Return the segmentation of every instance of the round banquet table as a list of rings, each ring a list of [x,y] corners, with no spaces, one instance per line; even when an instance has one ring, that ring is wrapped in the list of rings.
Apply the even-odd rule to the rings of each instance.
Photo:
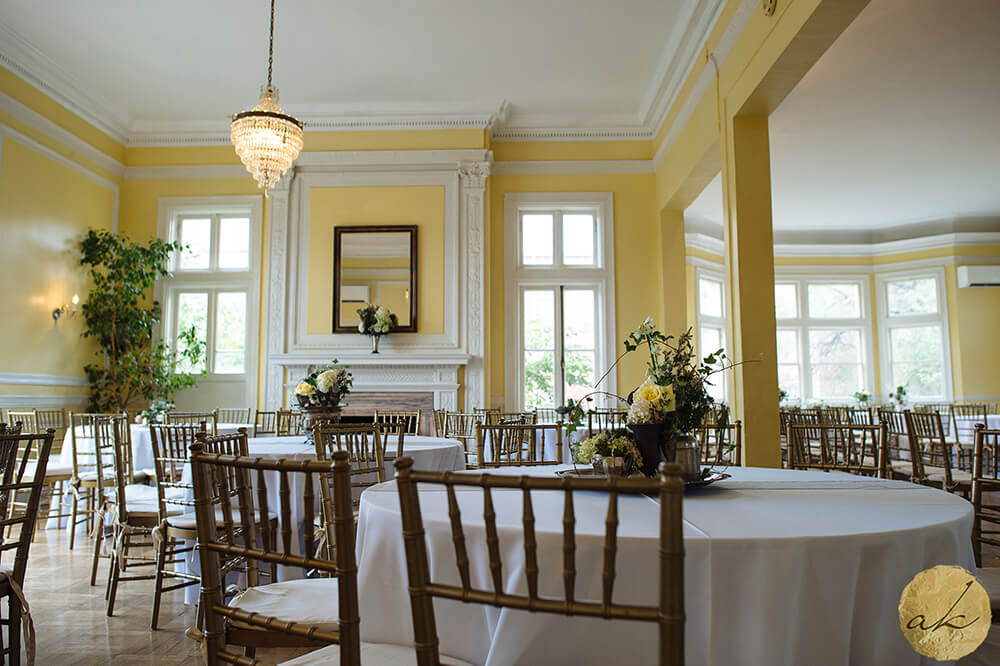
[[[686,663],[720,665],[931,664],[911,649],[899,629],[897,608],[903,587],[919,571],[938,564],[956,564],[975,570],[970,541],[972,507],[960,497],[915,484],[834,473],[750,468],[728,468],[732,478],[684,495]],[[656,663],[657,634],[654,624],[528,613],[439,599],[434,601],[441,653],[478,664]],[[357,541],[362,640],[411,645],[413,640],[398,500],[394,481],[371,487],[362,494]],[[615,593],[616,601],[656,605],[658,585],[658,502],[644,496],[619,497],[619,547]],[[583,491],[576,496],[577,540],[577,599],[600,600],[606,493]],[[562,498],[559,492],[534,492],[541,595],[562,599]],[[525,594],[521,490],[493,490],[506,591]],[[420,492],[432,580],[459,584],[445,493],[429,487]],[[474,584],[491,590],[484,531],[482,490],[457,488]],[[553,474],[554,468],[515,468],[501,473]]]

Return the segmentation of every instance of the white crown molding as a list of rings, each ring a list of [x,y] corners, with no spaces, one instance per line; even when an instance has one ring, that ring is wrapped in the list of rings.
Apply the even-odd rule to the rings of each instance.
[[[127,122],[112,108],[107,106],[77,86],[73,77],[62,69],[40,50],[0,21],[0,64],[74,113],[82,119],[120,143],[125,143],[127,136]]]
[[[717,21],[725,5],[724,0],[691,0],[686,4],[684,18],[676,23],[657,65],[656,74],[647,89],[640,104],[639,117],[644,125],[655,130],[662,124],[686,77],[691,71],[707,40],[709,33]]]
[[[50,375],[52,374],[14,373],[0,372],[0,384],[72,387],[81,387],[90,386],[88,381],[85,377]]]
[[[581,160],[579,161],[503,161],[495,162],[493,166],[493,174],[649,174],[655,173],[651,160]]]
[[[681,107],[677,116],[656,152],[653,159],[655,166],[658,168],[687,123],[704,94],[716,76],[716,68],[710,64],[703,69],[688,96]],[[718,45],[712,53],[716,63],[722,63],[729,54],[752,15],[759,5],[759,0],[742,0],[737,12],[727,27]],[[676,99],[672,99],[665,105],[663,116],[658,118],[654,127],[659,128],[666,119],[666,116]],[[682,78],[682,83],[691,72],[693,61]]]
[[[9,394],[0,396],[0,408],[33,408],[84,407],[89,403],[89,398],[85,396],[62,396],[40,395],[18,395]]]
[[[5,113],[22,122],[102,168],[118,176],[122,176],[125,168],[123,164],[72,133],[63,128],[32,109],[6,94],[0,91],[0,111]]]
[[[699,233],[685,233],[685,244],[687,248],[693,248],[713,254],[721,256],[724,254],[724,243],[722,239]]]
[[[655,134],[654,130],[648,127],[637,125],[620,127],[603,127],[599,126],[569,127],[548,126],[542,127],[500,126],[492,130],[491,137],[493,141],[504,142],[530,141],[534,142],[557,141],[595,141],[624,140],[647,141],[652,140]]]
[[[952,247],[987,246],[1000,245],[1000,232],[958,232],[954,233],[938,234],[886,242],[839,244],[774,244],[774,257],[883,257],[912,252]],[[724,252],[723,239],[702,233],[685,233],[685,247],[697,249],[721,256]]]

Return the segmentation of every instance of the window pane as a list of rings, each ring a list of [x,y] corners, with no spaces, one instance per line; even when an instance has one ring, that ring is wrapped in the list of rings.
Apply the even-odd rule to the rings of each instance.
[[[225,218],[220,220],[219,251],[219,268],[249,268],[250,226],[250,221],[246,218]]]
[[[245,292],[220,292],[218,296],[215,341],[215,363],[214,372],[222,374],[237,374],[245,372],[246,308],[247,296]]]
[[[551,214],[524,214],[522,218],[522,262],[526,265],[551,265],[553,261],[553,218]]]
[[[940,325],[899,328],[895,327],[890,329],[891,358],[894,363],[904,362],[915,363],[929,363],[939,365],[943,365],[943,337]]]
[[[907,394],[910,398],[919,397],[929,398],[934,397],[945,397],[943,374],[943,368],[942,364],[926,363],[903,363],[892,362],[892,386],[906,386]]]
[[[799,352],[798,331],[794,330],[777,330],[777,358],[779,363],[798,363],[799,357]]]
[[[180,269],[208,269],[210,265],[211,237],[211,219],[189,218],[180,220],[179,241],[185,247],[180,256]]]
[[[723,317],[722,294],[722,282],[715,280],[702,278],[698,280],[699,286],[699,311],[701,315],[716,317]]]
[[[524,357],[525,391],[525,409],[531,409],[537,407],[555,407],[554,351],[526,351]]]
[[[793,319],[798,318],[797,287],[795,284],[775,284],[775,311],[777,319]]]
[[[524,294],[524,349],[553,349],[555,336],[554,331],[554,292],[550,290],[526,290]]]
[[[859,330],[809,330],[810,362],[814,364],[825,363],[861,363],[861,343]]]
[[[888,316],[900,316],[930,314],[936,314],[938,311],[936,281],[933,277],[889,282],[887,288]]]
[[[812,365],[812,392],[814,398],[848,398],[855,392],[863,388],[862,369],[861,364],[825,364],[825,365]]]
[[[595,370],[595,353],[591,351],[567,351],[564,356],[565,360],[565,399],[572,399],[577,401],[593,391],[593,385],[596,381]]]
[[[204,342],[207,338],[208,293],[192,293],[188,292],[178,294],[178,332],[186,330],[193,326],[198,338]],[[205,360],[203,356],[197,364],[191,364],[186,361],[182,361],[178,368],[178,372],[187,373],[199,373],[205,371]],[[177,341],[178,351],[183,351],[186,347]]]
[[[703,358],[708,355],[714,353],[724,346],[722,342],[722,333],[720,329],[715,327],[701,327],[700,332],[700,354]]]
[[[595,294],[593,290],[572,290],[566,289],[563,294],[564,306],[563,317],[564,339],[565,349],[595,350]]]
[[[787,392],[789,400],[798,400],[801,396],[801,387],[799,366],[792,364],[778,364],[778,375],[779,387]]]
[[[593,215],[587,214],[565,214],[563,218],[563,263],[567,265],[591,265],[595,264],[594,255],[595,224]]]
[[[859,286],[855,284],[808,284],[809,314],[811,318],[843,318],[861,318],[861,303]]]

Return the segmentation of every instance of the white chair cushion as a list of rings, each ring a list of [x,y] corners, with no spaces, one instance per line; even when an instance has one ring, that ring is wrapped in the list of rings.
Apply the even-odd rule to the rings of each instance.
[[[334,578],[318,578],[316,579],[298,579],[252,587],[232,599],[228,605],[249,612],[254,612],[284,620],[316,626],[321,631],[334,632],[339,629],[339,601],[338,580]],[[232,622],[236,626],[253,628],[238,622]]]
[[[46,467],[46,477],[55,476],[72,476],[73,469],[71,464],[61,464],[55,459],[50,459]],[[30,479],[34,478],[35,467],[35,463],[28,463],[25,468],[24,479]]]
[[[415,648],[390,644],[371,643],[361,642],[361,663],[370,666],[387,665],[385,666],[417,665]],[[340,645],[330,645],[285,662],[281,662],[280,666],[294,666],[335,665],[340,663]],[[468,662],[440,654],[440,663],[445,666],[473,666]]]
[[[168,524],[172,527],[179,529],[192,530],[196,530],[196,515],[192,512],[188,512],[168,519]],[[241,515],[239,511],[234,509],[232,514],[234,523],[241,523]],[[217,524],[222,525],[224,518],[220,509],[216,509],[216,515]],[[272,520],[277,517],[275,513],[269,512],[269,519]]]

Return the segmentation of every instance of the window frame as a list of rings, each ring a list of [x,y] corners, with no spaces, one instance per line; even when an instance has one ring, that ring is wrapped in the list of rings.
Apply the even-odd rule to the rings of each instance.
[[[944,267],[880,272],[876,275],[876,292],[881,378],[887,392],[895,390],[892,368],[891,330],[895,328],[907,328],[930,325],[940,325],[942,332],[942,375],[944,387],[944,395],[937,396],[907,395],[908,400],[951,402],[954,393],[952,373],[947,292]],[[922,278],[930,278],[935,280],[938,312],[934,314],[906,315],[888,316],[888,283]]]
[[[521,410],[525,402],[524,380],[523,311],[523,292],[532,288],[553,288],[558,292],[558,287],[594,289],[595,295],[595,373],[598,378],[610,367],[615,357],[615,336],[609,332],[616,327],[614,288],[613,193],[545,193],[506,193],[504,199],[505,263],[505,377],[505,408],[510,411]],[[562,214],[582,212],[593,214],[595,223],[594,264],[588,265],[562,263]],[[553,219],[553,265],[527,265],[523,263],[522,238],[522,218],[525,213],[559,213]],[[555,378],[556,398],[561,394],[563,377],[558,361],[558,350],[562,342],[562,331],[558,330],[555,342],[557,357]],[[617,372],[612,368],[598,389],[617,393]],[[597,395],[594,403],[595,407],[611,406],[607,396]]]
[[[801,393],[797,400],[804,403],[822,402],[828,404],[853,404],[853,396],[820,396],[815,394],[813,387],[812,365],[809,344],[809,332],[815,330],[860,330],[862,376],[863,384],[855,389],[875,392],[873,330],[870,280],[868,274],[840,273],[805,274],[780,272],[776,270],[774,282],[776,286],[780,284],[796,284],[796,304],[798,316],[794,318],[776,319],[776,332],[783,330],[796,330],[798,337],[798,364]],[[860,318],[812,318],[809,313],[808,288],[809,284],[854,284],[858,285]]]
[[[717,271],[700,266],[695,266],[694,300],[696,328],[695,347],[699,361],[705,357],[707,353],[703,346],[701,331],[703,326],[719,329],[721,346],[729,357],[733,357],[727,342],[730,338],[729,323],[728,292],[725,274],[721,270]],[[718,282],[721,286],[721,317],[707,315],[702,312],[700,283],[703,279]],[[731,389],[732,383],[729,378],[729,372],[717,373],[716,377],[721,377],[722,393],[726,405],[732,405]],[[714,352],[715,349],[706,351]]]
[[[262,202],[259,196],[235,196],[231,197],[202,197],[160,198],[159,203],[158,237],[172,242],[179,240],[181,220],[191,218],[212,218],[210,258],[208,269],[179,269],[180,252],[175,252],[169,262],[171,276],[157,280],[153,295],[162,305],[162,320],[153,335],[171,344],[177,339],[179,293],[209,293],[206,327],[206,373],[197,375],[199,383],[244,383],[247,404],[257,404],[257,383],[260,300],[262,226]],[[244,373],[214,373],[217,304],[218,292],[246,292],[246,327]],[[248,268],[222,268],[218,267],[221,220],[227,218],[249,218]]]

